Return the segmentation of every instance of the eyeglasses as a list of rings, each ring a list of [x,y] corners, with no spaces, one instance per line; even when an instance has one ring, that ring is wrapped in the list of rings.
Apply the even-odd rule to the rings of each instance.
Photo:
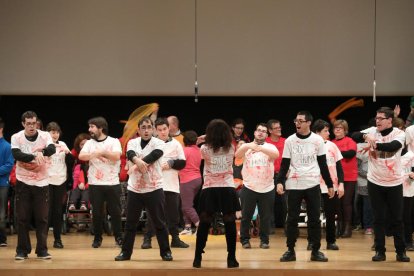
[[[257,129],[256,130],[257,132],[261,132],[266,134],[267,132],[267,130]]]
[[[36,126],[37,122],[25,122],[24,124],[27,126]]]
[[[154,128],[151,126],[143,126],[139,128],[141,129],[139,130],[143,130],[143,131],[147,130],[151,130]]]
[[[301,124],[302,124],[306,122],[308,121],[304,120],[294,119],[293,121],[296,125],[296,123]]]
[[[381,117],[375,117],[375,120],[378,121],[382,121],[386,119],[390,119],[389,118]]]
[[[271,128],[271,130],[281,130],[283,128],[279,127],[273,127],[275,128]]]

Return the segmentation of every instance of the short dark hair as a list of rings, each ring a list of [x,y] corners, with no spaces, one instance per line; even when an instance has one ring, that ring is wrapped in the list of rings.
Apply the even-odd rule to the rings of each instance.
[[[270,129],[271,129],[273,124],[280,124],[280,121],[276,119],[269,119],[267,123],[267,128]]]
[[[318,133],[322,131],[325,127],[330,127],[330,124],[327,122],[321,119],[319,119],[315,121],[312,126],[312,130],[314,133]]]
[[[27,111],[23,113],[21,117],[21,121],[24,123],[26,120],[27,119],[31,118],[35,118],[39,119],[38,118],[37,114],[33,111]]]
[[[185,146],[196,145],[197,140],[198,136],[196,132],[192,130],[188,130],[183,133],[183,141]]]
[[[267,131],[269,129],[267,124],[265,123],[260,123],[258,124],[257,124],[255,129],[256,131],[258,127],[261,126],[266,128]]]
[[[5,123],[3,119],[0,117],[0,128],[4,128],[5,127]]]
[[[151,122],[149,123],[153,126],[154,125],[153,122],[150,117],[146,116],[144,116],[144,117],[140,119],[138,123],[138,127],[139,127],[145,122]]]
[[[90,124],[94,125],[98,128],[102,128],[102,132],[106,135],[108,135],[108,124],[105,118],[100,116],[98,117],[96,117],[89,119],[88,124]]]
[[[155,128],[156,127],[160,125],[167,125],[165,126],[169,127],[168,119],[164,117],[159,117],[161,118],[157,118],[154,123]]]
[[[62,132],[60,126],[59,127],[58,123],[54,122],[50,122],[46,127],[46,131],[48,132],[52,131],[56,131],[59,132],[60,135],[62,135]]]
[[[232,127],[234,127],[238,124],[243,124],[244,128],[246,126],[245,121],[241,118],[237,118],[233,120],[231,126]]]
[[[389,107],[381,107],[375,112],[380,113],[381,113],[385,114],[386,118],[392,118],[394,117],[394,113],[393,109],[392,109]]]
[[[305,120],[307,121],[311,121],[311,122],[313,121],[313,117],[309,111],[303,110],[301,111],[300,111],[296,114],[299,115],[303,115],[305,116]]]

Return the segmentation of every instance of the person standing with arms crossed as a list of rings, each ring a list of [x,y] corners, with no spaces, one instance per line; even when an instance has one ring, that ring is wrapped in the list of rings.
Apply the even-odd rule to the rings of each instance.
[[[48,225],[49,203],[49,191],[48,176],[46,158],[54,154],[56,150],[55,146],[49,133],[36,129],[37,117],[36,113],[32,111],[28,111],[23,113],[21,118],[24,129],[11,137],[11,146],[14,159],[17,161],[16,168],[16,206],[18,237],[15,260],[22,260],[27,259],[32,249],[29,234],[31,218],[32,214],[34,214],[36,229],[37,244],[35,252],[40,259],[51,259],[47,246]]]
[[[106,200],[108,211],[111,216],[111,220],[115,242],[118,246],[122,246],[121,223],[121,207],[120,202],[121,188],[119,179],[120,161],[120,157],[122,152],[121,145],[118,139],[108,136],[108,125],[106,119],[102,117],[95,117],[88,121],[91,139],[86,142],[79,154],[79,159],[83,161],[89,161],[88,178],[90,197],[92,208],[94,235],[94,239],[92,245],[93,248],[99,248],[102,243],[103,222],[104,214],[104,203]]]

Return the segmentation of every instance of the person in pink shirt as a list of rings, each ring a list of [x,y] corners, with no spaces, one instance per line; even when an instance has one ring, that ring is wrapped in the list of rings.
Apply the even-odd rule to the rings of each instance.
[[[199,148],[196,144],[198,135],[195,131],[190,130],[183,133],[184,149],[184,153],[186,160],[186,166],[179,172],[180,182],[180,193],[182,206],[182,210],[185,224],[185,229],[179,234],[184,235],[192,235],[191,225],[194,224],[197,228],[199,225],[199,217],[193,205],[194,203],[194,199],[201,187],[202,181],[200,169],[201,161],[201,153]]]
[[[217,211],[222,213],[224,222],[228,256],[227,257],[227,267],[232,268],[239,267],[235,254],[237,233],[235,221],[236,216],[235,213],[240,210],[240,204],[234,187],[232,166],[234,155],[234,148],[232,145],[232,136],[228,124],[224,121],[220,119],[213,119],[208,125],[206,129],[205,144],[201,146],[201,154],[204,161],[204,184],[200,195],[199,204],[200,223],[198,229],[197,234],[195,255],[193,263],[193,267],[197,268],[201,267],[202,254],[206,245],[209,229],[214,215]]]

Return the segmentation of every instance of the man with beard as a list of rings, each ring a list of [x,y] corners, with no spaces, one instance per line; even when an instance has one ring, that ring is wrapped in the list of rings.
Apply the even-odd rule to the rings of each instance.
[[[236,158],[244,158],[242,173],[243,179],[243,187],[240,194],[242,214],[240,234],[240,241],[245,249],[251,248],[249,231],[250,227],[250,223],[257,204],[260,221],[260,248],[265,249],[269,249],[269,233],[275,195],[274,176],[274,161],[279,155],[277,148],[273,145],[265,142],[268,129],[265,123],[258,124],[254,133],[254,142],[243,144],[235,154]]]
[[[32,249],[29,234],[31,217],[34,213],[37,240],[36,251],[37,257],[41,259],[51,259],[47,246],[49,203],[48,197],[49,193],[49,188],[46,158],[54,154],[56,150],[51,137],[49,133],[36,129],[37,115],[32,111],[28,111],[22,114],[22,124],[25,129],[13,135],[11,139],[11,145],[13,157],[17,161],[16,166],[16,211],[18,228],[18,237],[15,260],[22,260],[27,259]]]
[[[152,120],[148,117],[143,117],[138,123],[138,132],[140,137],[129,140],[127,147],[127,157],[129,161],[129,171],[127,203],[127,214],[125,230],[125,241],[119,255],[115,257],[115,261],[123,261],[130,260],[133,250],[139,217],[143,209],[146,208],[147,213],[153,224],[160,251],[160,255],[163,261],[172,261],[173,259],[168,241],[168,232],[165,221],[165,214],[164,210],[165,202],[165,197],[163,189],[162,157],[164,153],[165,142],[157,138],[153,137],[154,126]]]
[[[103,221],[105,212],[104,207],[104,202],[107,203],[107,208],[111,217],[111,222],[116,244],[122,246],[121,225],[121,207],[120,202],[121,188],[119,179],[120,157],[122,152],[121,145],[118,139],[108,136],[108,125],[106,119],[102,117],[96,117],[88,120],[89,128],[89,132],[92,138],[86,142],[79,155],[79,159],[83,161],[89,161],[88,178],[93,221],[94,239],[92,245],[93,248],[99,248],[102,243]]]
[[[397,253],[396,260],[400,262],[409,262],[410,258],[406,254],[406,250],[403,235],[403,178],[401,160],[401,154],[403,146],[405,143],[405,132],[392,126],[392,122],[394,115],[394,111],[388,107],[381,107],[376,114],[376,127],[372,127],[353,134],[352,137],[357,143],[365,141],[369,144],[365,150],[369,152],[368,163],[368,192],[370,199],[374,217],[374,222],[375,248],[376,254],[372,257],[372,261],[386,261],[385,250],[385,228],[389,222],[391,229],[394,238],[394,245]],[[390,213],[387,221],[386,217],[386,213]]]

